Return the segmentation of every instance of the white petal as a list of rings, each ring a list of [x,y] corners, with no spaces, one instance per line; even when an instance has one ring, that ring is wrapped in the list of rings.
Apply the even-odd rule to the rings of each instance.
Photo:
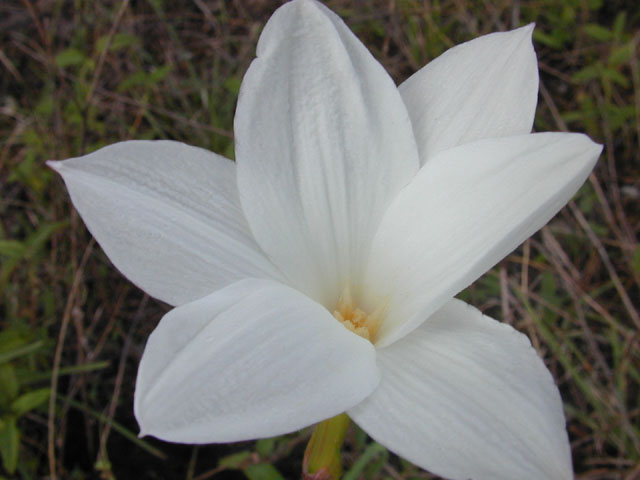
[[[339,18],[320,3],[310,0],[294,0],[277,10],[266,25],[258,44],[257,55],[243,80],[235,121],[239,190],[243,207],[258,243],[294,285],[324,304],[335,304],[347,278],[355,283],[376,227],[385,209],[400,189],[414,176],[418,166],[417,150],[406,108],[391,78]]]
[[[479,139],[530,133],[533,124],[538,92],[538,74],[537,61],[531,38],[534,24],[516,30],[489,34],[452,48],[414,74],[399,87],[412,120],[422,163],[439,151]]]
[[[233,162],[206,150],[171,141],[128,141],[108,146],[86,156],[48,164],[62,175],[75,206],[89,229],[116,267],[134,283],[153,296],[174,305],[191,301],[242,278],[251,277],[279,278],[279,274],[258,247],[250,232],[239,203]]]
[[[150,337],[139,368],[135,396],[135,413],[143,432],[170,441],[190,443],[229,442],[277,435],[294,431],[342,412],[356,404],[373,391],[379,380],[374,348],[369,342],[348,331],[322,307],[297,291],[272,281],[249,279],[237,283],[197,301],[178,307],[165,316]]]
[[[550,374],[526,337],[509,326],[482,315],[477,309],[453,299],[411,334],[389,347],[378,351],[378,363],[383,378],[374,393],[348,413],[354,421],[377,441],[402,457],[436,474],[452,480],[511,480],[515,479],[556,480],[572,479],[571,457],[560,395]]]
[[[388,314],[381,328],[379,346],[386,345],[410,331],[447,301],[492,267],[548,221],[576,192],[594,166],[602,147],[580,134],[542,133],[477,141],[442,152],[425,164],[412,183],[402,191],[386,213],[373,242],[367,279],[369,286],[364,290],[370,295],[364,307],[375,307],[376,303],[386,302]]]

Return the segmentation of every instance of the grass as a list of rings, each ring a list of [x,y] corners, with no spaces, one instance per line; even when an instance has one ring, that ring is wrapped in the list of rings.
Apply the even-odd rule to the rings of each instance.
[[[1,478],[131,478],[152,479],[297,478],[309,430],[279,438],[232,445],[185,446],[138,438],[132,403],[135,373],[146,339],[167,308],[135,288],[114,269],[73,210],[61,181],[45,167],[44,161],[80,155],[124,139],[175,139],[233,156],[232,119],[240,81],[252,58],[261,28],[279,2],[198,0],[192,2],[79,0],[10,0],[0,3],[0,427]],[[460,296],[527,334],[555,377],[564,399],[577,479],[640,479],[640,249],[638,245],[640,184],[640,7],[633,2],[593,0],[525,0],[513,2],[386,0],[327,0],[399,82],[449,47],[482,34],[536,21],[535,41],[541,73],[541,89],[535,129],[584,132],[606,147],[597,167],[577,196],[558,217]],[[354,427],[346,439],[345,479],[416,479],[433,477],[389,453]]]

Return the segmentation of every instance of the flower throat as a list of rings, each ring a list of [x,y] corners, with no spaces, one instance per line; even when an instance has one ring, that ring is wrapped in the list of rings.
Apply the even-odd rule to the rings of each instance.
[[[355,306],[352,297],[349,282],[347,282],[337,304],[336,308],[333,312],[333,316],[347,329],[373,343],[377,340],[377,335],[384,311],[383,307],[378,308],[370,314]]]

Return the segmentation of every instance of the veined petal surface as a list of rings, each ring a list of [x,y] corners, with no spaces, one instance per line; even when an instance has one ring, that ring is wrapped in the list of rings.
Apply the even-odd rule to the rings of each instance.
[[[246,279],[194,302],[180,306],[167,314],[149,338],[139,367],[135,396],[135,413],[143,433],[169,441],[191,443],[230,442],[284,434],[336,415],[355,405],[374,390],[379,380],[372,343],[350,332],[337,322],[326,309],[292,288],[267,280]]]
[[[452,480],[511,480],[515,479],[556,480],[569,480],[573,478],[570,453],[561,398],[550,374],[526,337],[509,326],[482,315],[479,311],[459,300],[451,300],[413,332],[391,346],[378,350],[378,363],[382,376],[381,383],[371,396],[348,412],[351,418],[374,439],[402,457],[436,474]]]
[[[538,92],[538,70],[537,61],[531,38],[534,24],[513,31],[492,33],[453,47],[432,61],[401,84],[399,88],[412,120],[422,163],[438,152],[472,141],[480,139],[530,133],[533,124]]]
[[[582,184],[595,164],[602,147],[581,134],[541,133],[482,140],[441,152],[424,165],[416,177],[397,197],[386,213],[372,244],[369,267],[365,279],[367,283],[365,306],[374,306],[382,301],[387,304],[387,315],[381,327],[378,345],[383,347],[408,333],[455,295],[492,267],[542,226],[563,207]]]
[[[243,80],[235,120],[239,191],[244,211],[258,243],[293,285],[329,307],[334,307],[347,279],[356,284],[373,234],[387,206],[397,193],[414,176],[418,166],[417,150],[408,113],[393,81],[339,17],[318,2],[311,0],[294,0],[278,9],[266,25],[258,44],[256,57]]]
[[[134,283],[152,296],[174,305],[192,301],[240,279],[250,277],[280,278],[280,274],[262,252],[253,238],[239,204],[234,163],[226,158],[199,148],[172,141],[127,141],[108,146],[85,156],[60,162],[49,162],[50,166],[62,175],[74,204],[88,228],[116,267]]]

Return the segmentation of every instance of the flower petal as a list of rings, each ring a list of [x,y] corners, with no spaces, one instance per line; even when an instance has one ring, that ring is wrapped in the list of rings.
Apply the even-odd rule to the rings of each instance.
[[[576,192],[594,166],[602,147],[580,134],[542,133],[477,141],[442,152],[425,164],[414,180],[399,195],[386,213],[373,242],[365,290],[370,297],[363,304],[368,308],[382,301],[387,302],[387,317],[381,327],[378,346],[384,346],[408,333],[452,297],[479,277],[545,224]]]
[[[320,3],[310,0],[294,0],[278,9],[266,25],[257,48],[257,55],[243,80],[235,121],[239,190],[243,207],[258,243],[288,278],[290,283],[327,306],[335,304],[346,280],[358,277],[373,234],[385,209],[400,189],[411,180],[418,168],[417,150],[408,114],[394,83],[381,66],[339,18]]]
[[[86,156],[48,164],[62,175],[75,206],[89,229],[116,267],[135,284],[153,296],[174,305],[191,301],[242,278],[251,277],[279,278],[280,274],[260,250],[250,232],[240,206],[236,187],[235,166],[230,160],[202,149],[171,141],[128,141],[108,146]]]
[[[436,474],[453,480],[572,479],[571,457],[560,395],[550,374],[526,337],[509,326],[482,315],[479,311],[459,300],[451,300],[410,335],[389,347],[378,351],[378,363],[383,378],[374,393],[347,414],[377,441],[404,458]]]
[[[149,338],[139,369],[135,395],[135,413],[143,432],[168,441],[191,443],[229,442],[284,434],[341,413],[356,404],[373,391],[380,380],[371,343],[348,331],[322,307],[297,291],[272,281],[247,279],[194,302],[178,307],[166,315]]]
[[[422,163],[438,152],[479,139],[530,133],[533,124],[538,92],[538,72],[537,61],[531,40],[534,24],[508,32],[501,32],[489,34],[452,48],[414,74],[399,87],[412,120]]]

